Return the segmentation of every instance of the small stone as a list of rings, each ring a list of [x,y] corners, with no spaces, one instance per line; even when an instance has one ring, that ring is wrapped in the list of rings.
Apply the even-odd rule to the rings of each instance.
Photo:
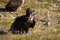
[[[11,13],[13,13],[12,11]]]
[[[0,13],[0,17],[3,17],[2,13],[1,15]]]
[[[60,1],[60,0],[56,0],[59,1]]]
[[[60,13],[58,13],[58,16],[60,16]]]
[[[43,25],[49,26],[50,24],[50,22],[47,22],[44,24]]]
[[[58,31],[56,30],[58,29],[53,29],[54,32]]]
[[[57,35],[60,36],[60,34]]]
[[[0,35],[6,34],[8,33],[3,30],[0,30]]]
[[[25,1],[26,0],[23,0],[23,4]]]

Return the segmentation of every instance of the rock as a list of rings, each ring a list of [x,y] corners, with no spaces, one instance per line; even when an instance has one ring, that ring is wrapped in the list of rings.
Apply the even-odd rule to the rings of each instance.
[[[50,22],[47,22],[42,25],[44,25],[49,26],[50,24]]]
[[[2,13],[1,15],[0,13],[0,17],[3,17]]]
[[[8,33],[3,30],[0,30],[0,35],[6,34]]]

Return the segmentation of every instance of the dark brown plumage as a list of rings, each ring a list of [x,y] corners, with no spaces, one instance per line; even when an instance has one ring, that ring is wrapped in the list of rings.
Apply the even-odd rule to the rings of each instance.
[[[26,33],[28,33],[29,28],[34,28],[35,23],[34,16],[33,18],[32,13],[35,11],[31,8],[27,8],[26,13],[27,14],[16,18],[12,25],[10,29],[14,34],[16,32],[14,31],[19,31],[21,34],[25,32]]]
[[[11,11],[15,11],[19,8],[18,7],[22,5],[23,0],[10,0],[6,6],[5,5],[6,9],[6,10]]]

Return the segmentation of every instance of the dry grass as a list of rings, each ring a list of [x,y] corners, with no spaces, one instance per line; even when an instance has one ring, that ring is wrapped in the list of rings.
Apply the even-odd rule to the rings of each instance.
[[[25,12],[26,8],[31,7],[35,9],[35,13],[33,13],[37,15],[35,19],[37,20],[35,21],[37,21],[35,26],[34,29],[30,29],[28,33],[29,34],[24,35],[26,34],[21,35],[19,34],[13,34],[9,32],[7,33],[9,34],[4,35],[0,35],[0,40],[60,40],[60,24],[58,24],[58,21],[60,21],[60,0],[59,1],[57,0],[29,0],[31,1],[26,0],[28,1],[24,4],[23,5],[21,10],[22,11],[18,10],[17,11],[13,13],[7,12],[0,12],[0,15],[1,13],[2,17],[0,17],[0,25],[4,30],[8,31],[9,28],[14,20],[14,17],[20,16],[25,14]],[[2,7],[6,6],[5,5],[9,0],[3,1],[4,0],[0,0],[0,3],[4,4],[2,5],[0,5]],[[42,25],[45,24],[47,21],[51,24],[47,26],[48,25]],[[41,22],[40,20],[44,20],[46,22]]]

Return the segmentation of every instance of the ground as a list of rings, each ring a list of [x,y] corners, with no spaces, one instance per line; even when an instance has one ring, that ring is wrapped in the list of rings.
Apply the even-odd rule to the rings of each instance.
[[[26,0],[26,1],[21,7],[21,11],[20,8],[16,11],[14,12],[6,12],[0,11],[0,28],[9,33],[5,35],[0,35],[0,40],[60,40],[60,0],[29,0],[31,1]],[[35,29],[30,29],[28,33],[29,34],[22,34],[24,35],[17,34],[13,34],[10,32],[8,32],[9,29],[15,18],[15,17],[24,15],[25,13],[26,8],[29,8],[27,7],[31,7],[35,9],[34,15],[35,14],[36,15],[35,20],[36,20],[36,24],[34,28]],[[3,8],[5,8],[6,3],[7,4],[9,0],[4,1],[6,0],[0,0],[0,9]]]

